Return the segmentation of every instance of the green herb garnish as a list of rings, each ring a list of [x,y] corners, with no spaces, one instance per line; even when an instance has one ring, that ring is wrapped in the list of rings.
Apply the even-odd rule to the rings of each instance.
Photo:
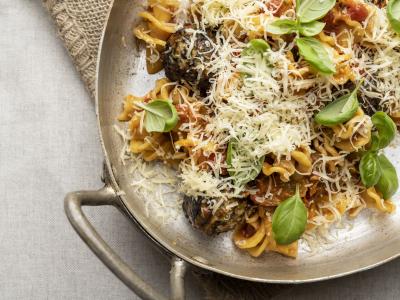
[[[270,47],[269,45],[265,40],[261,39],[253,39],[248,43],[246,48],[243,50],[241,55],[244,56],[252,56],[255,54],[262,54],[267,51]]]
[[[267,30],[270,33],[279,35],[286,34],[294,33],[298,31],[298,26],[296,21],[288,19],[279,19],[275,21],[268,25]]]
[[[299,49],[300,55],[313,67],[320,72],[327,75],[335,73],[335,65],[329,56],[327,51],[321,42],[314,38],[310,37],[300,38],[296,39],[296,43]]]
[[[135,103],[135,105],[143,109],[146,113],[144,119],[144,124],[146,131],[151,132],[168,132],[172,130],[178,123],[179,117],[175,108],[171,101],[167,100],[155,100],[147,104],[141,103]]]
[[[381,168],[379,162],[377,154],[374,152],[369,152],[362,156],[362,157],[360,161],[359,170],[361,179],[363,184],[368,188],[377,184],[382,174]]]
[[[309,37],[314,36],[320,33],[323,29],[325,25],[325,23],[317,21],[313,21],[309,23],[300,24],[300,25],[298,28],[300,34],[304,36]]]
[[[378,150],[387,147],[390,143],[395,137],[397,129],[394,122],[385,112],[379,111],[374,114],[371,119],[373,123],[377,130],[373,135],[372,141],[371,150]]]
[[[400,0],[389,0],[387,7],[387,13],[388,19],[391,25],[391,26],[396,33],[400,33]]]
[[[296,0],[296,14],[297,20],[285,19],[280,19],[273,22],[267,26],[267,32],[274,34],[286,34],[295,33],[307,37],[305,38],[296,37],[296,42],[301,56],[315,69],[321,73],[327,75],[335,73],[335,65],[324,46],[321,42],[311,37],[317,35],[323,30],[325,23],[317,21],[328,13],[328,11],[334,7],[336,0]]]
[[[327,126],[331,126],[343,123],[349,120],[353,117],[359,107],[359,103],[357,97],[358,86],[355,90],[348,94],[341,97],[325,106],[315,117],[315,121],[320,124]]]
[[[246,170],[240,171],[234,170],[233,161],[238,154],[239,154],[241,150],[238,146],[237,142],[235,140],[231,140],[228,145],[227,152],[227,156],[226,160],[228,167],[228,171],[229,175],[233,178],[235,185],[242,186],[253,180],[257,177],[261,170],[264,162],[264,156],[253,162],[255,163],[251,166],[249,166],[250,170]]]
[[[370,147],[367,152],[362,155],[359,166],[359,171],[362,182],[366,187],[376,186],[383,196],[385,200],[390,198],[397,190],[399,185],[396,169],[386,157],[384,154],[378,155],[378,151],[388,146],[394,138],[396,133],[396,126],[392,119],[384,112],[379,111],[374,114],[371,119],[376,129],[376,130],[372,135],[372,141]]]
[[[337,0],[300,0],[297,2],[298,6],[296,8],[296,12],[298,20],[302,23],[308,23],[319,19],[326,15],[334,6]]]
[[[278,244],[282,244],[286,245],[298,240],[305,230],[307,222],[307,209],[304,204],[300,197],[299,190],[299,186],[297,186],[295,195],[285,200],[279,204],[274,213],[272,219],[272,226],[273,236],[275,240]]]
[[[397,190],[399,186],[397,174],[396,169],[386,157],[384,154],[382,154],[378,156],[379,164],[381,169],[381,173],[382,173],[376,185],[378,189],[382,194],[385,200],[390,198]]]

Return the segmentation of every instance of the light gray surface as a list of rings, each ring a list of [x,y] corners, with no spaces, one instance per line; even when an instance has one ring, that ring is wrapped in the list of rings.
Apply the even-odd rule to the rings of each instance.
[[[133,299],[133,295],[106,269],[81,241],[67,222],[62,205],[63,196],[70,190],[97,188],[101,186],[100,178],[102,155],[98,141],[93,106],[68,57],[56,35],[51,22],[42,8],[39,0],[1,0],[0,22],[2,30],[0,37],[0,189],[2,193],[0,208],[0,299]],[[160,289],[166,290],[168,285],[168,262],[114,209],[102,208],[88,210],[94,222],[104,236],[129,263]],[[298,286],[278,299],[398,299],[400,295],[400,259],[379,268],[334,281]],[[192,296],[198,288],[195,284],[189,284]]]

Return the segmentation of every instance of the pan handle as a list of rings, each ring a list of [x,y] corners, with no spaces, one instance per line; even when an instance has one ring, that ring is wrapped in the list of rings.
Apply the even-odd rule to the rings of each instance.
[[[64,208],[69,221],[75,230],[86,244],[107,267],[134,292],[140,297],[144,299],[155,300],[165,300],[167,299],[139,277],[114,251],[102,238],[88,220],[82,210],[82,206],[102,206],[106,205],[115,207],[121,209],[118,197],[112,187],[105,185],[102,189],[95,191],[78,191],[67,194],[64,203]],[[187,263],[179,258],[173,257],[171,263],[170,279],[171,289],[170,299],[177,300],[184,300],[184,279]]]

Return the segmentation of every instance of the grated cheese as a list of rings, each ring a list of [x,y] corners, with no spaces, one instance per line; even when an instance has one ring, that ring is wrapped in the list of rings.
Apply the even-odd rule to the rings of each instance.
[[[132,178],[130,184],[134,190],[140,197],[144,201],[146,216],[154,216],[156,220],[160,222],[160,225],[164,225],[180,216],[181,207],[182,201],[180,196],[176,193],[178,181],[177,180],[176,172],[162,163],[148,163],[144,161],[140,155],[132,154],[129,149],[129,143],[130,137],[126,130],[114,125],[114,129],[121,138],[123,144],[120,156],[120,160],[123,165],[129,166],[129,172]],[[125,191],[121,191],[118,195],[125,195]]]

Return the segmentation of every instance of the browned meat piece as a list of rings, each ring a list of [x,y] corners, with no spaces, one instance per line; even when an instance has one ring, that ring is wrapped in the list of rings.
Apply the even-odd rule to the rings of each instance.
[[[272,175],[271,177],[267,177],[263,176],[256,180],[256,186],[258,190],[255,194],[250,196],[250,198],[255,204],[267,207],[276,206],[281,202],[294,195],[296,190],[296,186],[299,185],[300,189],[300,196],[304,197],[307,190],[305,186],[306,182],[306,177],[300,175],[294,174],[289,182],[284,182],[279,179],[279,177]],[[265,198],[266,191],[269,191],[270,197]]]
[[[200,229],[207,234],[211,235],[232,230],[236,227],[235,226],[243,221],[245,210],[248,202],[244,200],[235,200],[225,201],[217,210],[213,216],[212,211],[208,206],[207,199],[203,197],[193,198],[194,197],[185,196],[182,206],[185,214],[194,228]],[[236,201],[240,204],[230,209],[229,205]]]
[[[210,79],[212,76],[206,66],[210,59],[214,50],[212,41],[206,33],[188,28],[184,28],[171,35],[166,44],[163,60],[164,67],[166,76],[172,81],[186,82],[193,87],[198,89],[204,95],[210,86]]]

